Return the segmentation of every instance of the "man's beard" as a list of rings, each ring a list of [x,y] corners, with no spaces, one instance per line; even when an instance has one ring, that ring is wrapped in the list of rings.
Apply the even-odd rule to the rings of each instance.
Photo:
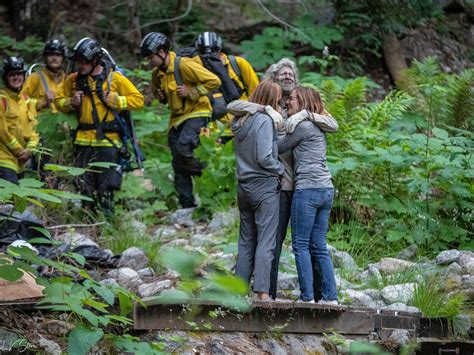
[[[294,82],[290,83],[287,83],[281,82],[279,83],[282,89],[283,93],[287,95],[291,93],[296,87],[295,83]]]

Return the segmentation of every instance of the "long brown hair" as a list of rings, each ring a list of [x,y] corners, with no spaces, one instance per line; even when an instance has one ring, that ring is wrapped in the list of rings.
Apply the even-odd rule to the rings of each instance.
[[[260,82],[253,94],[250,96],[249,101],[263,105],[269,105],[276,109],[278,108],[282,93],[282,90],[279,84],[272,80],[268,79]]]
[[[320,96],[318,92],[312,88],[300,86],[293,90],[300,104],[300,109],[305,109],[309,111],[314,113],[323,114],[324,110],[324,106]]]

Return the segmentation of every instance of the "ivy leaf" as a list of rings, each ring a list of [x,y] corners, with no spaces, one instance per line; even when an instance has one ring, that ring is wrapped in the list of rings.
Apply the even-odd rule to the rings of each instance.
[[[94,345],[103,337],[104,333],[101,329],[96,328],[92,329],[85,326],[81,324],[79,324],[72,330],[68,337],[68,354],[73,355],[83,355],[87,354]]]
[[[7,265],[0,265],[0,278],[8,281],[13,282],[19,279],[23,276],[23,272],[13,265]]]

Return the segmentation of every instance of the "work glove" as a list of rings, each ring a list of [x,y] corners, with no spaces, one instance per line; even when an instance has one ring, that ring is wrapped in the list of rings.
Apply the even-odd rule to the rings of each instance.
[[[227,111],[232,114],[237,116],[241,116],[247,114],[254,114],[257,112],[263,112],[264,108],[264,106],[259,104],[247,101],[239,100],[234,100],[227,105]]]
[[[268,105],[266,106],[265,107],[265,112],[271,117],[273,122],[274,128],[277,134],[282,134],[286,133],[286,125],[285,121],[280,113],[277,112],[272,106]]]
[[[301,111],[289,117],[286,123],[287,123],[287,133],[291,134],[291,132],[292,134],[298,125],[298,124],[307,119],[311,116],[307,110],[301,110]]]

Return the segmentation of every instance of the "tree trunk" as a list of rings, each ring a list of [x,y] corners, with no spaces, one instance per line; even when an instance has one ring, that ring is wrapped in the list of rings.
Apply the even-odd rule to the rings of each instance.
[[[404,56],[401,50],[401,46],[399,41],[395,33],[391,32],[384,36],[383,41],[382,47],[384,58],[386,64],[390,74],[397,87],[402,90],[412,93],[417,90],[415,88],[416,86],[413,80],[407,76],[407,71],[408,67],[405,60]]]
[[[128,27],[130,30],[128,40],[130,47],[134,51],[139,48],[142,38],[140,28],[140,20],[138,11],[140,4],[140,0],[128,0],[128,10],[129,20]]]

